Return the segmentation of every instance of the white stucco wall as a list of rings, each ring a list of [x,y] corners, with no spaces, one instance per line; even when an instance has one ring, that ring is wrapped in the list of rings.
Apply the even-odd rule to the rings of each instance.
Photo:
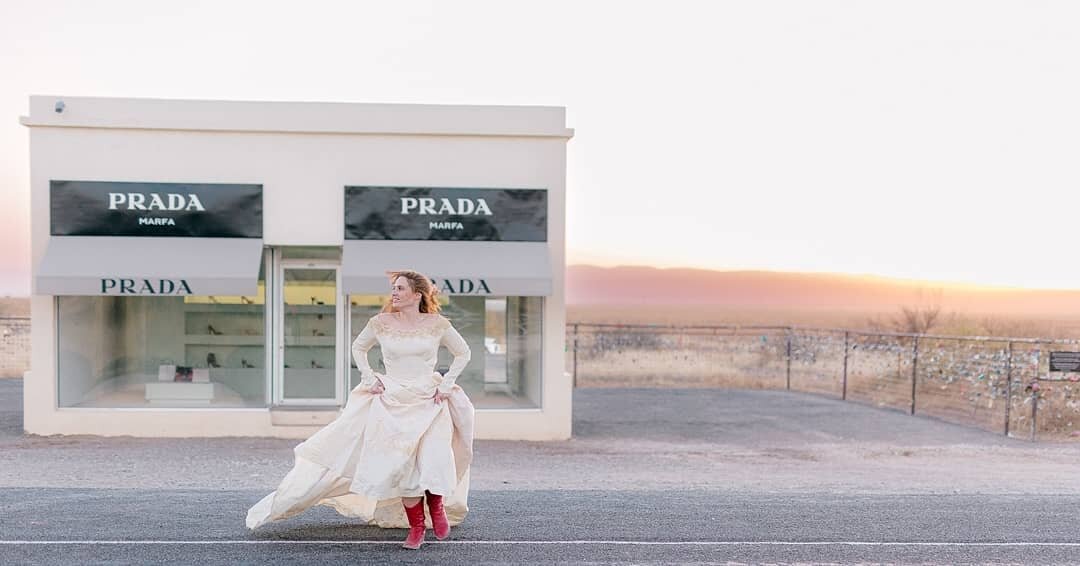
[[[343,186],[348,185],[532,188],[548,189],[548,228],[553,283],[544,318],[543,408],[538,410],[481,410],[477,416],[477,438],[552,439],[569,438],[572,384],[564,372],[566,146],[573,132],[566,128],[563,108],[144,100],[31,96],[31,113],[21,121],[30,128],[31,158],[32,260],[35,273],[49,240],[49,181],[53,179],[144,182],[255,183],[263,185],[264,241],[267,245],[342,245],[344,233]],[[312,428],[272,426],[268,409],[96,409],[56,407],[56,319],[53,296],[32,296],[32,370],[24,385],[25,429],[34,434],[82,434],[162,436],[205,436],[246,435],[303,437]],[[64,100],[64,113],[53,112],[56,100]]]

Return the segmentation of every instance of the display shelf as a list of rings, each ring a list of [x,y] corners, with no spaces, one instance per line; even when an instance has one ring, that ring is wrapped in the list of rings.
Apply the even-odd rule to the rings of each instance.
[[[230,367],[211,368],[211,380],[225,382],[242,389],[265,373],[263,368],[235,368],[243,357],[250,363],[264,364],[263,348],[269,345],[270,337],[265,334],[264,317],[266,313],[265,304],[246,304],[194,303],[185,305],[184,319],[187,331],[192,332],[183,336],[186,362],[195,367],[206,366],[205,358],[210,353],[216,353],[217,362]],[[313,305],[299,304],[287,306],[286,315],[291,321],[285,331],[299,335],[285,336],[285,344],[295,353],[288,358],[299,368],[290,368],[290,371],[306,370],[319,371],[308,367],[313,359],[319,364],[330,365],[336,345],[333,323],[337,307],[333,305]],[[223,334],[207,334],[207,329],[212,326]],[[310,335],[317,330],[331,336]],[[242,332],[258,332],[258,334],[242,334]],[[297,354],[303,359],[293,359]]]
[[[186,303],[184,306],[187,329],[196,331],[184,335],[184,343],[188,349],[215,346],[264,347],[267,343],[263,318],[265,314],[265,304],[209,303]],[[208,327],[213,327],[222,333],[207,334]]]
[[[181,405],[198,404],[209,405],[212,400],[221,396],[223,389],[222,384],[211,382],[152,382],[145,384],[145,398],[151,405]]]
[[[235,313],[256,314],[260,315],[264,314],[264,304],[240,304],[230,303],[226,304],[210,303],[186,303],[184,308],[185,312],[216,313]]]
[[[297,305],[289,304],[284,306],[286,315],[309,314],[336,314],[336,305],[313,305],[299,304]]]
[[[266,341],[264,335],[196,335],[190,334],[185,336],[185,344],[190,345],[217,345],[240,346],[264,346]]]
[[[264,368],[210,368],[210,378],[212,382],[233,382],[246,380],[261,379],[265,374]]]
[[[319,336],[315,337],[299,336],[285,336],[285,346],[327,347],[333,347],[335,344],[335,339],[331,336]]]

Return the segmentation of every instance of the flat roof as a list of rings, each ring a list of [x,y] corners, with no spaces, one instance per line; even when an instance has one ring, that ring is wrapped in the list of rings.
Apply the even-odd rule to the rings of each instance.
[[[28,127],[50,127],[247,132],[475,136],[571,138],[574,132],[565,126],[565,108],[550,106],[504,106],[260,101],[199,100],[31,95],[30,100],[30,115],[20,117],[20,123]],[[62,102],[62,112],[56,111]]]

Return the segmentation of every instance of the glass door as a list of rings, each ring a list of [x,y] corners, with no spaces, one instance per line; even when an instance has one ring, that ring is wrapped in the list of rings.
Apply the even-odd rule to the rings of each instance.
[[[343,397],[343,380],[345,369],[342,363],[344,349],[342,324],[344,305],[339,296],[340,284],[339,266],[335,263],[299,260],[282,260],[279,268],[276,326],[277,348],[275,398],[276,404],[309,405],[340,405]]]

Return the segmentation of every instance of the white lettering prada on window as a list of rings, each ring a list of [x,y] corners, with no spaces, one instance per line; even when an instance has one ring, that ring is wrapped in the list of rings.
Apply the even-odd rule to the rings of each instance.
[[[122,208],[129,210],[167,210],[172,211],[191,210],[206,211],[197,194],[185,194],[170,193],[163,196],[156,193],[145,194],[141,193],[119,193],[109,192],[109,210],[116,210]]]
[[[475,199],[463,198],[456,199],[456,204],[451,198],[411,197],[401,197],[401,214],[406,215],[415,213],[421,215],[494,215],[483,197]]]

